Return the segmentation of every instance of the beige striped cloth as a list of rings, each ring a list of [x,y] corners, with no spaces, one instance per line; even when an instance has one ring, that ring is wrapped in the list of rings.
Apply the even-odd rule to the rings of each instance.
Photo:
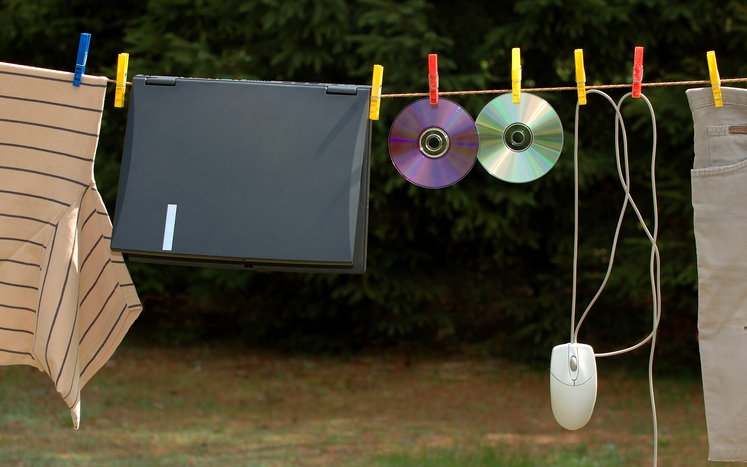
[[[110,251],[111,223],[93,178],[93,163],[101,123],[107,79],[103,77],[83,76],[81,87],[74,87],[71,73],[0,63],[0,365],[22,364],[34,366],[48,374],[70,409],[75,429],[79,426],[81,388],[111,356],[142,308],[121,254]]]

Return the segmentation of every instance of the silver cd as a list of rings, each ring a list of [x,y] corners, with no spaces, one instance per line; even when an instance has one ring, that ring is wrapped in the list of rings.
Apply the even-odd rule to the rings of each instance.
[[[520,93],[520,104],[513,103],[511,94],[507,93],[495,98],[483,108],[475,122],[478,132],[479,146],[477,158],[483,167],[493,176],[505,181],[515,183],[523,183],[535,180],[547,173],[555,164],[559,158],[563,144],[563,131],[561,122],[556,112],[544,99],[528,93]]]

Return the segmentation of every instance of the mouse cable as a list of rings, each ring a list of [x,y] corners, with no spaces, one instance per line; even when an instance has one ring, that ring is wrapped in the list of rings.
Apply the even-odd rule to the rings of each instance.
[[[656,467],[658,456],[658,431],[657,416],[653,383],[653,363],[655,351],[656,335],[661,315],[660,258],[657,242],[658,234],[658,210],[655,179],[655,166],[657,135],[655,115],[652,105],[646,96],[641,94],[649,109],[651,115],[653,131],[653,138],[651,162],[651,179],[654,216],[653,234],[648,228],[637,206],[630,193],[629,159],[625,126],[620,110],[622,102],[633,93],[625,94],[616,105],[608,95],[599,91],[591,90],[587,93],[597,93],[606,98],[615,110],[615,140],[616,162],[619,178],[625,193],[625,197],[613,240],[607,272],[599,289],[584,312],[578,324],[575,323],[576,290],[577,280],[578,246],[578,142],[579,104],[576,107],[574,154],[574,242],[572,308],[571,319],[571,341],[576,343],[581,324],[600,295],[610,276],[614,260],[620,230],[629,202],[636,214],[640,224],[652,244],[650,260],[650,272],[652,291],[653,313],[653,328],[651,334],[636,345],[617,351],[595,354],[595,357],[605,357],[619,355],[636,349],[651,341],[651,345],[648,368],[648,381],[653,420],[654,445],[653,464]],[[623,135],[623,163],[621,163],[619,135],[621,130]]]
[[[576,109],[576,123],[574,147],[575,178],[574,197],[574,253],[571,322],[571,342],[576,343],[581,325],[601,294],[608,281],[613,267],[621,226],[629,203],[638,217],[640,225],[652,244],[650,271],[652,289],[653,315],[654,328],[648,336],[638,343],[625,349],[604,353],[595,354],[595,357],[606,357],[619,355],[639,348],[649,342],[653,337],[659,323],[661,312],[660,267],[660,258],[657,244],[658,230],[658,211],[655,176],[655,166],[657,135],[655,116],[653,108],[646,96],[641,96],[647,104],[652,117],[653,138],[651,162],[651,177],[653,208],[653,235],[648,228],[630,192],[629,158],[627,144],[627,136],[623,118],[620,112],[621,103],[632,93],[624,94],[617,106],[607,94],[596,90],[590,90],[589,93],[600,94],[608,100],[616,111],[615,130],[616,163],[621,184],[624,190],[625,196],[613,239],[607,271],[597,292],[585,310],[577,324],[575,323],[576,305],[578,242],[578,150],[579,104]],[[621,160],[619,139],[622,130],[623,147],[624,175]]]

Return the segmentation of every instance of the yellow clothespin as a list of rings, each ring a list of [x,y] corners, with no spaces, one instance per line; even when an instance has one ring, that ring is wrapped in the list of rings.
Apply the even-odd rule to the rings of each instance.
[[[369,117],[370,120],[379,120],[381,94],[383,77],[383,66],[379,65],[374,65],[372,82]]]
[[[118,57],[117,76],[116,81],[115,100],[114,105],[116,108],[120,108],[124,107],[127,75],[129,59],[129,53],[120,53]]]
[[[715,107],[722,107],[723,105],[720,82],[720,78],[719,74],[715,55],[715,51],[707,51],[707,58],[711,84],[714,97]]]
[[[574,51],[575,61],[576,77],[578,97],[578,101],[579,105],[586,105],[586,92],[585,83],[586,79],[583,58],[583,49],[577,49]]]
[[[521,83],[522,76],[522,72],[520,60],[520,48],[512,48],[512,102],[517,104],[520,103]]]

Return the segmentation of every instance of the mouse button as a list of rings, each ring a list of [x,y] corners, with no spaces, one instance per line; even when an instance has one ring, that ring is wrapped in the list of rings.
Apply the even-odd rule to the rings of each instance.
[[[551,356],[550,369],[551,374],[560,382],[569,385],[573,384],[568,367],[568,360],[569,356],[567,344],[554,346]]]
[[[575,381],[578,379],[579,373],[578,374],[580,361],[579,360],[579,349],[577,344],[572,344],[568,346],[569,359],[568,364],[568,369],[572,380]]]
[[[575,384],[578,385],[583,384],[593,378],[596,373],[596,362],[592,348],[587,346],[586,348],[579,348],[579,366],[577,378],[575,380]]]
[[[555,386],[560,385],[564,387],[574,387],[574,382],[568,378],[559,378],[554,375],[556,374],[550,373],[551,386],[551,390]]]

